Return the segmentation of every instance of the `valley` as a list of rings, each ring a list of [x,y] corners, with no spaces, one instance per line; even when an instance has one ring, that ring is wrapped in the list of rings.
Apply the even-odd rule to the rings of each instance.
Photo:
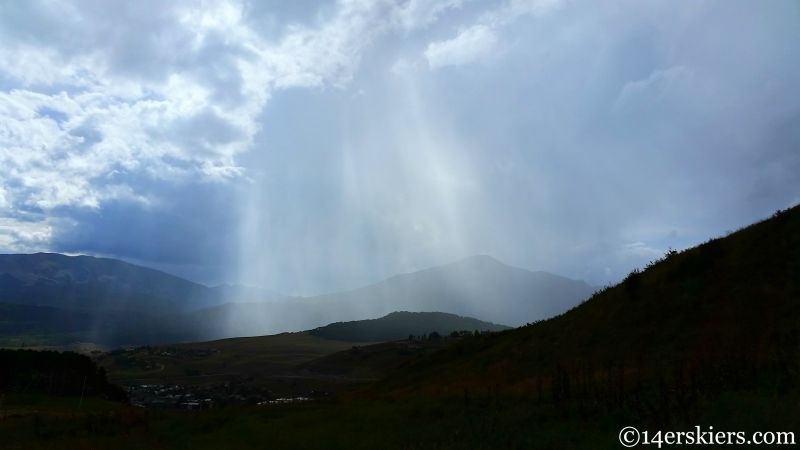
[[[388,448],[430,447],[461,448],[527,447],[533,444],[565,448],[618,448],[616,431],[630,423],[654,429],[665,424],[680,429],[699,423],[751,431],[754,417],[788,434],[800,427],[800,342],[797,327],[800,309],[800,207],[778,212],[771,218],[683,252],[671,252],[563,314],[514,329],[479,332],[455,329],[448,334],[433,331],[395,341],[375,343],[363,340],[363,336],[394,329],[398,318],[407,318],[406,326],[425,322],[415,313],[394,313],[380,319],[336,324],[305,332],[191,343],[133,347],[92,354],[97,371],[121,386],[133,406],[118,405],[95,393],[84,412],[76,408],[75,385],[65,391],[74,393],[57,402],[44,401],[41,394],[12,391],[2,407],[11,412],[0,424],[11,448],[46,448],[57,440],[62,448],[80,448],[85,442],[110,443],[121,449],[161,444],[170,448],[256,448],[265,440],[286,448],[373,448],[378,441]],[[428,321],[448,318],[461,325],[461,317],[429,313]],[[576,428],[584,430],[580,435],[569,434]]]
[[[705,448],[795,448],[800,443],[800,1],[542,0],[230,0],[196,1],[0,0],[0,450],[591,450]]]

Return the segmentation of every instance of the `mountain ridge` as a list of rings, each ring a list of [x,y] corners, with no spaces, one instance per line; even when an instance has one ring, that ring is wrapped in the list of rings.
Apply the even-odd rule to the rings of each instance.
[[[165,272],[116,259],[81,255],[66,255],[58,253],[39,252],[30,254],[0,254],[0,300],[10,302],[82,309],[102,308],[123,309],[141,309],[140,303],[145,303],[145,307],[160,307],[168,311],[207,306],[210,300],[206,294],[208,287]]]
[[[250,287],[225,285],[209,287],[156,270],[109,258],[40,253],[17,255],[0,255],[0,302],[13,309],[13,304],[62,308],[64,317],[74,324],[71,312],[76,311],[91,314],[91,336],[119,343],[115,333],[134,344],[182,341],[271,334],[280,332],[308,330],[335,322],[360,320],[366,317],[380,317],[395,311],[440,311],[513,326],[548,317],[564,311],[590,295],[593,290],[588,284],[545,272],[535,272],[507,265],[489,256],[477,255],[446,264],[390,277],[377,283],[348,291],[309,297],[280,297],[247,303],[248,296],[268,295],[268,291]],[[57,331],[58,320],[48,320],[46,326],[36,325],[33,309],[21,309],[17,315],[28,313],[30,329]],[[144,341],[136,340],[137,332],[148,338]],[[134,321],[126,321],[126,313],[136,317]],[[58,312],[48,311],[49,318]]]
[[[246,303],[217,305],[194,313],[198,321],[209,322],[215,317],[224,316],[227,322],[237,324],[241,335],[266,334],[283,331],[299,331],[336,322],[358,320],[367,317],[382,317],[394,311],[441,311],[495,323],[516,326],[560,314],[591,295],[595,290],[585,282],[540,271],[536,272],[507,265],[487,256],[473,256],[451,263],[393,276],[379,282],[351,290],[308,297],[298,297],[287,303],[259,304]]]

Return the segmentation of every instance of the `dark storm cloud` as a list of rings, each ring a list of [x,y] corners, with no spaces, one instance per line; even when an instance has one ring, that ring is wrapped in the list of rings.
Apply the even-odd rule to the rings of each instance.
[[[237,223],[236,211],[232,206],[235,201],[234,191],[209,184],[174,186],[165,186],[150,182],[147,188],[158,192],[163,200],[151,205],[110,202],[95,210],[78,209],[59,211],[61,215],[69,217],[74,221],[72,226],[61,226],[51,239],[51,250],[60,252],[104,255],[142,262],[158,267],[170,267],[171,271],[192,273],[193,267],[213,267],[207,275],[212,279],[223,279],[227,274],[224,269],[235,259],[234,248],[229,244],[236,241]]]

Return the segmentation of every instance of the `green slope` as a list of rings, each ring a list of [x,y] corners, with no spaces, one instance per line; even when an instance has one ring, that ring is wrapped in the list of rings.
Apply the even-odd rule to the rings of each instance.
[[[508,391],[532,393],[548,399],[579,398],[633,403],[633,408],[653,408],[652,401],[679,403],[725,389],[768,388],[778,391],[797,387],[800,358],[798,348],[800,324],[800,208],[795,207],[737,232],[680,253],[673,253],[640,272],[634,271],[621,284],[601,291],[584,303],[559,317],[503,333],[466,340],[441,352],[416,360],[387,380],[372,388],[372,393],[435,392],[455,392],[493,385]]]

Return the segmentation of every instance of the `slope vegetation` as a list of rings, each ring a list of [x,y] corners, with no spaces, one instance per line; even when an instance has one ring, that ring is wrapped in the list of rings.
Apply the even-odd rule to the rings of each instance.
[[[333,323],[309,331],[309,334],[329,339],[366,342],[380,342],[404,339],[410,336],[421,336],[436,333],[440,335],[448,335],[454,332],[467,331],[471,333],[475,331],[502,331],[510,328],[505,326],[486,322],[473,318],[438,312],[412,312],[402,311],[392,313],[377,319]]]
[[[528,394],[543,400],[581,399],[630,407],[645,412],[674,406],[687,409],[710,394],[737,389],[766,389],[776,394],[797,388],[800,363],[800,208],[796,207],[723,238],[713,240],[680,253],[672,252],[643,271],[634,271],[619,285],[602,290],[589,300],[561,316],[507,332],[470,339],[408,364],[402,371],[373,387],[371,393],[398,395],[409,392],[458,393],[488,387]]]

